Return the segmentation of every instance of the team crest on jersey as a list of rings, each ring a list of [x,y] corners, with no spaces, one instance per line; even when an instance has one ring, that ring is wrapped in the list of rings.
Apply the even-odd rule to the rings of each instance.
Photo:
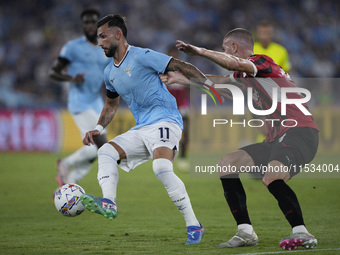
[[[127,72],[128,76],[131,77],[131,72],[132,66],[129,68],[123,70],[126,72]]]

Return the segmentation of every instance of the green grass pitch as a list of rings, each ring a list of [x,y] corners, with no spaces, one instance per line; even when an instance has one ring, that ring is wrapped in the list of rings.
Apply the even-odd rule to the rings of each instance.
[[[120,180],[118,188],[118,203],[119,213],[117,219],[111,221],[101,216],[86,211],[79,216],[72,218],[62,216],[55,208],[51,197],[57,186],[55,179],[57,154],[18,154],[2,153],[0,171],[0,192],[1,196],[0,215],[0,254],[281,254],[286,253],[278,245],[280,239],[290,234],[291,229],[278,207],[276,201],[259,180],[243,179],[248,201],[248,209],[254,227],[259,237],[259,246],[234,249],[216,249],[217,244],[228,240],[236,232],[236,225],[224,199],[221,185],[218,178],[191,178],[189,172],[176,172],[186,185],[196,215],[205,227],[206,232],[201,244],[193,246],[185,246],[186,232],[184,219],[170,200],[164,188],[154,175],[151,166],[151,162],[146,163],[129,173],[120,170]],[[294,254],[340,254],[340,178],[326,179],[308,179],[296,178],[289,182],[299,198],[304,215],[307,228],[318,238],[319,243],[315,250],[310,252],[300,247]],[[101,191],[96,179],[97,165],[96,161],[90,174],[79,183],[89,193],[101,197]],[[318,156],[321,162],[339,162],[338,156]]]

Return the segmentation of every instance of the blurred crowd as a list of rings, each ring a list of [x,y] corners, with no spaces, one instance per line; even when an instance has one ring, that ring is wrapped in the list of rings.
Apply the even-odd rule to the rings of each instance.
[[[29,1],[20,0],[0,1],[0,107],[64,107],[66,103],[67,86],[62,85],[49,79],[48,72],[53,60],[57,57],[62,46],[69,40],[82,35],[81,21],[79,15],[84,7],[95,7],[101,10],[103,16],[109,13],[121,13],[127,17],[128,27],[128,42],[136,46],[147,47],[165,53],[169,45],[174,45],[177,38],[190,43],[221,51],[221,43],[226,32],[236,27],[243,27],[255,33],[256,24],[263,19],[269,20],[275,25],[275,40],[286,48],[289,54],[292,68],[290,73],[293,78],[307,78],[322,77],[333,78],[340,77],[340,46],[339,42],[340,34],[339,20],[340,14],[340,2],[336,0],[316,0],[300,1],[292,0],[236,1],[214,0],[128,0],[77,1],[61,0],[33,0]],[[204,73],[227,74],[226,70],[197,57],[189,57],[182,55],[183,59],[187,60],[200,68]],[[324,89],[314,86],[317,93],[327,93],[331,95],[340,92],[337,86],[332,85]]]

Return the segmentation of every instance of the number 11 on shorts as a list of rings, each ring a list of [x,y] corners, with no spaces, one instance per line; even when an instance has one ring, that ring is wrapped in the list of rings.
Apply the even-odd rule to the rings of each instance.
[[[169,129],[168,127],[164,127],[164,128],[162,127],[160,128],[159,129],[160,133],[160,137],[161,139],[166,138],[164,139],[169,139]],[[164,137],[164,134],[166,134],[166,137]]]

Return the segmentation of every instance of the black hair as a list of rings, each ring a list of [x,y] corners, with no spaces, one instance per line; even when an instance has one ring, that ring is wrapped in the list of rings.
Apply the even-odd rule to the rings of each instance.
[[[124,17],[119,14],[110,14],[100,19],[97,23],[97,28],[101,27],[102,26],[107,23],[108,23],[108,26],[111,27],[115,26],[121,29],[123,34],[126,39],[127,35],[127,30],[126,26],[125,17]]]
[[[85,9],[81,12],[80,17],[82,19],[84,15],[91,14],[97,15],[99,19],[101,13],[100,12],[98,9],[94,8],[87,8]]]
[[[248,45],[252,47],[254,46],[254,39],[250,31],[247,30],[243,28],[236,28],[230,31],[224,36],[224,40],[230,37],[232,37],[236,39],[236,40],[241,40]]]

